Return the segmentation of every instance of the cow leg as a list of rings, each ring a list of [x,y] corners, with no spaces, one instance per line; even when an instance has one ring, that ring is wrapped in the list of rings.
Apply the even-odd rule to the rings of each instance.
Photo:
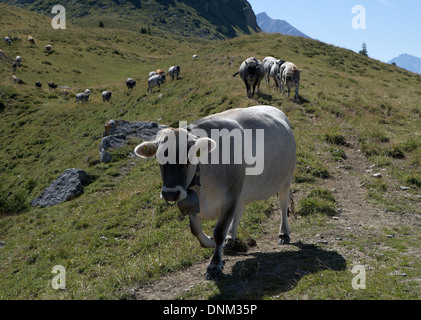
[[[204,234],[202,226],[202,219],[196,215],[189,215],[190,226],[192,234],[198,239],[200,243],[203,248],[215,248],[215,243],[212,238]]]
[[[251,95],[251,88],[248,82],[246,81],[244,81],[246,87],[247,93],[247,97],[250,97]]]
[[[287,190],[282,190],[278,191],[278,197],[279,203],[282,211],[281,226],[280,224],[279,238],[278,243],[281,244],[289,244],[290,242],[290,235],[289,237],[290,232],[288,222],[288,217],[289,195],[289,188],[285,189]]]
[[[300,85],[298,81],[295,88],[295,98],[293,99],[298,100],[299,100],[299,85]]]
[[[245,204],[240,204],[242,205],[238,205],[233,218],[229,227],[227,237],[226,235],[225,246],[227,247],[231,245],[232,245],[233,241],[235,241],[236,237],[237,228],[240,220],[244,212]]]
[[[214,229],[213,237],[216,244],[214,254],[209,265],[207,269],[206,276],[206,280],[219,280],[222,276],[222,270],[223,266],[222,253],[224,242],[227,232],[229,226],[232,220],[232,216],[236,210],[236,205],[232,203],[221,208],[220,214],[216,225]]]

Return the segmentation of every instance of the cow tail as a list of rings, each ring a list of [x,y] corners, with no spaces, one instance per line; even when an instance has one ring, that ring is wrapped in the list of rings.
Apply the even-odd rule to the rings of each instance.
[[[240,72],[239,71],[234,74],[233,75],[232,77],[236,77]]]

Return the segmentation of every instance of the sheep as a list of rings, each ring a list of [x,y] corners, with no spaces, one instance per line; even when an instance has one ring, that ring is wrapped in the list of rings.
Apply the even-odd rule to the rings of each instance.
[[[178,80],[179,80],[180,67],[178,64],[177,66],[173,66],[169,68],[168,73],[168,74],[171,78],[172,82],[173,81],[175,77],[177,81]]]
[[[12,40],[8,37],[6,36],[4,39],[4,40],[7,45],[11,45],[12,44]]]
[[[20,56],[16,56],[15,60],[18,66],[22,65],[21,64],[21,62],[22,58]]]
[[[161,87],[159,86],[165,82],[165,74],[160,74],[158,75],[152,76],[148,81],[148,91],[152,93],[152,88],[156,86],[158,86],[159,89]]]
[[[192,60],[194,61],[195,60],[199,57],[196,53],[195,55],[192,56]]]
[[[127,88],[130,90],[134,88],[136,85],[136,81],[134,79],[130,78],[129,77],[126,81]]]
[[[103,90],[102,95],[103,102],[107,101],[109,102],[111,98],[112,94],[112,92],[108,91],[104,91]]]
[[[55,82],[49,81],[48,84],[49,90],[54,89],[54,91],[57,87],[57,84],[53,83]]]
[[[41,88],[42,86],[42,85],[38,80],[35,84],[35,85],[37,88]]]
[[[28,36],[28,40],[29,44],[32,44],[30,45],[35,44],[36,44],[34,38],[32,36]]]
[[[52,46],[50,45],[46,45],[45,48],[46,51],[48,52],[52,52]]]

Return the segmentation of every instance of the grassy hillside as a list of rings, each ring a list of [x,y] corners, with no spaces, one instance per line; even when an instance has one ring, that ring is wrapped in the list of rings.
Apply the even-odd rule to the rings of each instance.
[[[1,177],[0,260],[0,299],[104,299],[127,298],[127,290],[210,258],[212,250],[202,249],[190,233],[188,221],[159,199],[161,183],[156,161],[144,161],[131,157],[130,153],[139,141],[130,141],[128,147],[113,151],[113,163],[99,164],[99,145],[105,122],[110,119],[142,120],[177,126],[179,121],[189,121],[224,110],[261,104],[274,105],[283,110],[291,121],[296,139],[298,160],[293,188],[296,194],[307,195],[325,185],[337,167],[344,166],[343,158],[352,148],[361,150],[361,155],[383,173],[383,178],[361,177],[368,200],[386,211],[420,217],[421,105],[421,76],[361,56],[349,51],[312,40],[275,35],[257,34],[221,41],[196,41],[163,33],[150,35],[110,28],[84,28],[70,24],[67,30],[52,30],[49,18],[0,4],[0,30],[15,40],[12,46],[0,46],[6,55],[0,62],[0,173]],[[251,56],[261,59],[269,55],[292,61],[303,69],[301,90],[302,104],[297,104],[263,83],[255,100],[247,99],[243,82],[231,77],[243,60]],[[49,208],[31,208],[26,204],[34,198],[67,168],[82,168],[95,178],[78,199]],[[239,228],[239,239],[258,238],[273,209],[274,199],[249,206]],[[403,242],[392,245],[393,268],[405,266],[419,270],[419,259],[407,252],[420,247],[420,225],[406,226]],[[297,209],[303,216],[302,223],[294,227],[306,230],[330,224],[322,205],[297,200]],[[167,83],[151,94],[147,92],[147,73],[158,68],[168,69],[173,64],[181,64],[181,80]],[[409,277],[392,298],[413,298],[420,294],[418,275],[408,272]],[[51,287],[52,267],[63,264],[67,273],[66,290],[56,291]],[[22,56],[22,65],[15,74],[28,84],[19,86],[11,82],[11,62],[17,54]],[[62,99],[60,92],[48,91],[48,80],[72,88],[69,100]],[[92,90],[91,100],[84,105],[74,103],[74,94],[87,88]],[[327,285],[321,280],[325,270],[308,276],[307,288]],[[360,250],[365,239],[355,237],[352,241],[344,243],[345,248]],[[114,92],[111,105],[102,103],[101,93],[105,88]],[[129,93],[124,82],[129,76],[139,81],[137,87]],[[376,293],[376,298],[391,297],[385,286]],[[305,296],[305,288],[298,286],[294,289],[298,298]],[[54,51],[50,55],[43,51],[45,44],[52,44]],[[28,35],[33,35],[38,44],[30,46],[26,40]],[[358,298],[373,298],[373,292],[360,292]],[[355,298],[354,293],[346,291],[338,299]],[[349,277],[345,271],[336,275],[340,281]],[[210,221],[204,226],[208,234],[215,222]],[[35,80],[43,83],[41,90],[34,87]],[[345,169],[352,175],[357,175],[351,165]],[[400,186],[411,187],[404,193],[400,191]],[[192,62],[191,55],[199,54],[199,59]]]
[[[130,0],[126,1],[108,0],[95,1],[77,0],[64,0],[59,3],[66,8],[66,20],[85,28],[98,27],[101,22],[105,27],[147,33],[153,28],[155,33],[161,30],[173,34],[190,37],[209,39],[221,39],[234,37],[243,34],[248,34],[260,31],[249,3],[243,0],[233,0],[224,3],[220,0],[202,0],[198,1],[182,0]],[[11,4],[38,12],[52,17],[51,10],[57,3],[50,0],[24,1],[5,0],[3,2]]]

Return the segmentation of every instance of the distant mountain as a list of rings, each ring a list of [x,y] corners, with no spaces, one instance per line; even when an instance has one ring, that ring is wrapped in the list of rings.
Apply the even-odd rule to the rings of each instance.
[[[388,62],[389,64],[394,63],[398,66],[409,71],[416,73],[421,74],[421,58],[417,57],[407,54],[402,54],[397,57],[393,58],[392,60]]]
[[[285,35],[298,36],[307,38],[311,38],[306,35],[291,25],[285,20],[273,19],[268,16],[265,12],[263,12],[256,15],[257,23],[263,32],[272,33],[280,33]]]

